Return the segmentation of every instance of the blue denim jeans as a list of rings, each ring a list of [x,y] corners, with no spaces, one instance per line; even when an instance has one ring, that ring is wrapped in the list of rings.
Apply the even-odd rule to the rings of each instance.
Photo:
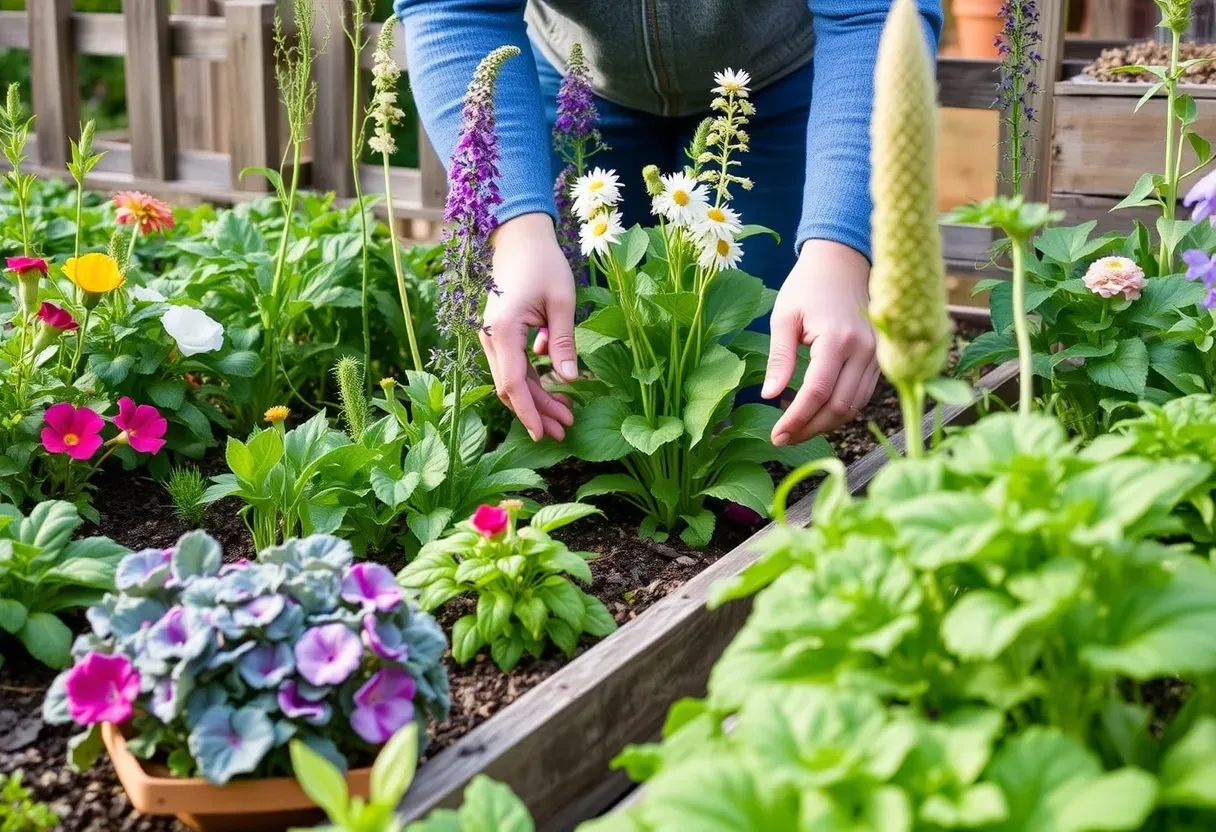
[[[780,244],[766,234],[746,239],[741,267],[773,289],[779,289],[795,262],[795,236],[801,213],[805,179],[806,137],[812,86],[812,65],[808,66],[751,95],[757,111],[747,128],[751,141],[751,152],[741,156],[740,174],[750,177],[755,184],[751,191],[733,187],[732,207],[741,214],[743,223],[764,225],[780,234]],[[600,131],[610,150],[594,155],[590,165],[616,169],[625,187],[621,207],[626,227],[652,222],[641,172],[646,164],[656,164],[664,174],[681,170],[687,160],[684,151],[703,115],[674,118],[650,115],[596,97]],[[553,124],[561,74],[534,48],[548,123]],[[767,333],[769,320],[766,315],[755,322],[751,328]],[[557,175],[564,163],[553,153],[553,176]]]

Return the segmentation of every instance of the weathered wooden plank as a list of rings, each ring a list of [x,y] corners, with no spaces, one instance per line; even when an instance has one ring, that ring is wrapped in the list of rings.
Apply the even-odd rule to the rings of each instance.
[[[73,41],[71,0],[42,0],[31,4],[27,12],[32,77],[33,109],[37,115],[36,126],[44,138],[39,144],[36,159],[42,166],[63,167],[71,159],[69,140],[77,137],[80,129],[77,83],[76,56]]]
[[[994,60],[940,57],[937,64],[938,102],[941,107],[973,109],[986,109],[991,107],[995,100],[999,78],[996,73],[1000,64]]]
[[[247,167],[277,167],[280,148],[280,119],[278,93],[274,75],[274,56],[272,26],[275,7],[274,0],[227,0],[224,7],[228,39],[227,84],[232,185],[234,190],[265,191],[270,187],[265,177],[256,174],[240,179],[240,172]]]
[[[225,97],[226,69],[224,63],[193,57],[175,59],[178,137],[179,147],[184,150],[227,151],[227,108],[221,105]],[[226,54],[226,26],[222,14],[222,0],[180,0],[180,10],[187,15],[206,17],[214,22],[224,38],[223,50]]]
[[[1113,231],[1127,233],[1133,220],[1139,220],[1152,228],[1161,214],[1160,209],[1154,206],[1111,211],[1121,198],[1095,196],[1057,192],[1052,194],[1051,203],[1052,207],[1066,212],[1066,224],[1075,225],[1091,221],[1097,222],[1095,234],[1101,234]],[[1185,216],[1185,212],[1180,212],[1179,216]]]
[[[427,205],[423,198],[423,182],[420,170],[392,167],[390,171],[390,177],[394,199],[394,209],[399,218],[413,218],[436,221],[442,219],[442,202],[438,207]],[[385,189],[382,165],[360,164],[360,179],[362,190],[365,195],[385,193]]]
[[[317,116],[313,121],[311,136],[314,162],[312,187],[318,190],[333,190],[339,197],[353,196],[354,190],[351,162],[352,151],[351,134],[352,107],[356,98],[352,84],[355,59],[353,47],[343,28],[351,26],[352,0],[315,0],[319,20],[329,20],[329,37],[315,63],[314,75],[317,85]],[[327,34],[321,25],[313,35],[319,50]]]
[[[1132,38],[1132,14],[1133,4],[1132,0],[1092,0],[1087,5],[1086,33],[1092,37],[1105,38]]]
[[[1050,99],[1051,93],[1060,77],[1063,56],[1066,25],[1066,0],[1043,0],[1039,3],[1040,17],[1038,28],[1043,37],[1038,50],[1043,59],[1034,66],[1032,75],[1045,99],[1038,108],[1037,119],[1028,125],[1033,141],[1031,168],[1023,180],[1023,194],[1031,201],[1047,202],[1050,192],[1054,108]]]
[[[447,197],[448,187],[446,172],[444,165],[420,122],[417,126],[418,138],[419,167],[421,182],[421,199],[423,206],[441,213]]]
[[[0,11],[0,49],[28,49],[29,42],[28,21],[26,13],[21,11]]]
[[[712,583],[736,574],[758,558],[757,542],[770,530],[769,526],[555,674],[421,768],[402,806],[407,817],[413,820],[438,807],[459,805],[465,784],[480,772],[509,785],[529,807],[541,832],[565,829],[607,807],[627,786],[619,776],[611,780],[606,764],[626,744],[655,738],[671,703],[680,697],[701,695],[713,663],[746,620],[751,605],[745,601],[731,603],[711,613],[704,606]],[[886,462],[886,452],[878,448],[849,468],[849,490],[861,491]],[[981,386],[1011,396],[1009,382],[1016,377],[1016,367],[1007,365],[986,376]],[[790,523],[804,526],[809,522],[813,497],[806,497],[786,512]],[[974,408],[946,407],[942,418],[952,424],[961,424],[974,415]],[[933,416],[927,416],[923,430],[932,432]],[[903,436],[897,435],[891,439],[899,448]]]
[[[1132,105],[1149,90],[1150,84],[1141,82],[1099,82],[1083,78],[1060,81],[1055,86],[1054,94],[1057,98],[1065,96],[1127,98],[1132,100]],[[1216,85],[1202,84],[1179,84],[1179,91],[1197,99],[1216,99]],[[1165,93],[1160,91],[1156,97],[1164,99]]]
[[[158,0],[122,0],[127,46],[125,74],[133,171],[136,176],[166,180],[176,179],[177,126],[168,11],[167,4]]]
[[[184,3],[182,9],[185,14],[169,15],[171,52],[173,56],[212,61],[224,61],[227,55],[227,34],[223,19],[201,16],[196,12],[189,12]],[[78,12],[73,15],[76,47],[79,54],[122,56],[126,54],[128,41],[125,25],[121,15],[110,13],[94,13]],[[162,6],[164,0],[148,0]]]
[[[202,61],[221,62],[227,59],[227,29],[220,11],[224,0],[209,0],[210,10],[205,12],[200,11],[190,12],[187,3],[183,0],[181,7],[183,15],[170,15],[170,24],[173,55],[177,57],[196,59]]]

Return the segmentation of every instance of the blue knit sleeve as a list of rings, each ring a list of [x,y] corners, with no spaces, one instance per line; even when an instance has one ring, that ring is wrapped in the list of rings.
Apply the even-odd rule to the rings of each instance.
[[[557,217],[553,198],[548,135],[536,67],[524,21],[525,0],[394,0],[394,9],[405,29],[410,84],[425,130],[446,165],[457,139],[461,117],[462,99],[479,61],[495,48],[505,45],[517,45],[522,53],[505,64],[498,83],[496,116],[501,147],[500,186],[504,201],[497,212],[500,222],[530,212],[542,212]]]
[[[870,123],[874,96],[873,75],[881,33],[892,0],[807,0],[814,19],[815,41],[813,88],[807,135],[807,172],[802,215],[796,241],[799,248],[808,239],[824,239],[844,243],[870,258],[870,217],[872,205],[869,189]],[[942,0],[918,0],[929,43],[934,53],[943,23]]]

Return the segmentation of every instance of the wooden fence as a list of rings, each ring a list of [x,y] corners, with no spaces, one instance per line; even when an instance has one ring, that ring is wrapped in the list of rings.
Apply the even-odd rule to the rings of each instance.
[[[278,167],[285,136],[274,72],[272,25],[276,0],[178,0],[183,14],[170,14],[168,0],[124,0],[122,14],[73,13],[71,0],[30,0],[26,12],[0,12],[0,48],[30,49],[36,134],[32,142],[33,171],[44,176],[66,176],[70,139],[78,130],[80,104],[76,70],[77,55],[123,55],[129,116],[128,141],[98,140],[98,148],[110,151],[87,181],[96,189],[136,188],[173,200],[238,201],[267,190],[262,177],[239,177],[241,170],[251,166]],[[310,187],[351,196],[349,114],[351,110],[353,51],[339,24],[349,0],[317,0],[320,20],[328,20],[334,31],[316,65],[318,107],[302,180]],[[419,127],[419,168],[392,168],[394,203],[399,216],[430,221],[440,219],[446,188],[443,165]],[[1105,42],[1070,43],[1065,58],[1065,0],[1040,0],[1043,61],[1035,67],[1036,79],[1048,96],[1063,73],[1072,73]],[[941,107],[987,109],[995,97],[995,61],[941,58],[938,67]],[[1035,163],[1025,185],[1028,198],[1048,199],[1053,105],[1049,99],[1039,106],[1040,119],[1031,126],[1037,137]],[[948,225],[943,228],[947,261],[960,268],[985,261],[992,236],[987,229]],[[359,173],[365,194],[384,193],[381,167],[361,164]],[[408,68],[402,37],[398,37],[396,60]],[[374,42],[380,24],[369,25],[369,42]],[[356,59],[370,68],[370,50]]]

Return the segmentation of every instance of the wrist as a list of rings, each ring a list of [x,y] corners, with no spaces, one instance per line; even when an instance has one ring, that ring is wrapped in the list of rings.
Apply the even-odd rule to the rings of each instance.
[[[802,244],[795,270],[815,280],[827,280],[836,285],[844,285],[859,290],[863,295],[868,293],[870,265],[866,257],[855,249],[845,244],[831,240],[821,239],[811,239]]]
[[[552,218],[545,212],[531,212],[518,215],[500,224],[492,234],[491,241],[495,246],[507,245],[517,240],[525,240],[533,243],[551,241],[556,245],[556,235]]]

